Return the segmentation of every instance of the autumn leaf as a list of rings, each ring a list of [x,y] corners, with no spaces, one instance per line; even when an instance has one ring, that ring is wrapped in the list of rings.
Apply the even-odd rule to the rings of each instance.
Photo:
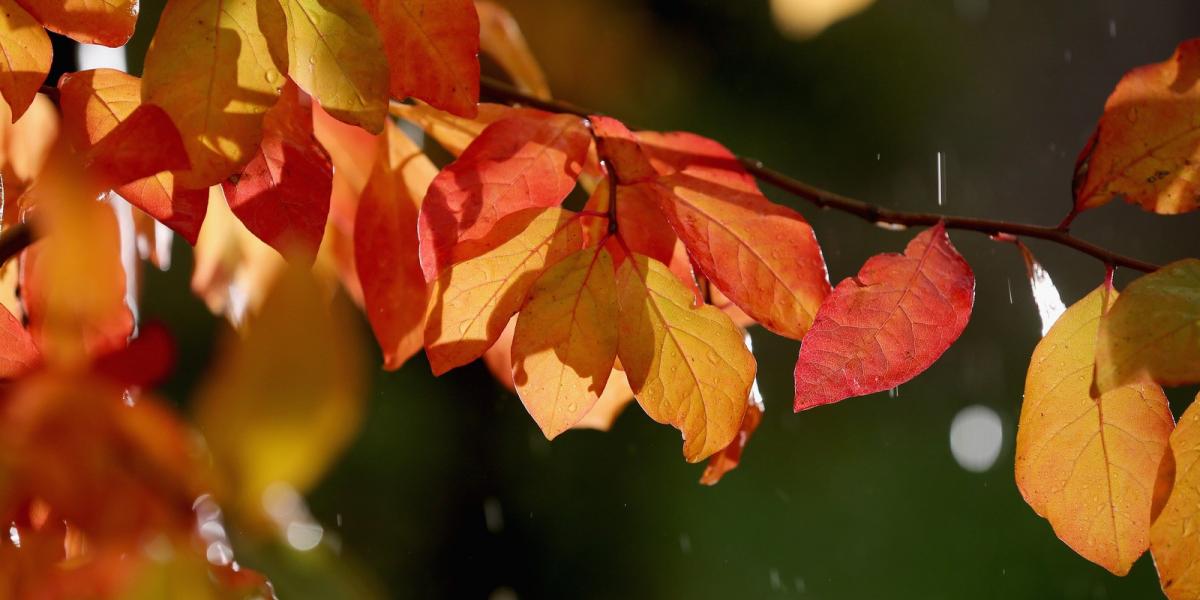
[[[120,256],[120,237],[117,222],[110,206],[96,201],[76,185],[82,176],[67,168],[54,166],[30,193],[38,198],[38,227],[44,240],[26,251],[21,281],[31,334],[48,363],[69,370],[85,365],[88,358],[124,347],[133,329],[132,315],[125,303],[125,275]]]
[[[139,0],[18,0],[45,28],[71,38],[80,43],[118,47],[124,45],[134,33],[139,11]]]
[[[694,176],[684,171],[657,179],[659,204],[703,275],[749,315],[773,332],[799,340],[807,332],[829,289],[824,261],[811,226],[794,210],[772,203],[759,193],[743,191]]]
[[[1118,575],[1124,575],[1149,545],[1152,497],[1157,470],[1174,424],[1164,391],[1155,384],[1135,384],[1117,388],[1096,399],[1090,394],[1098,331],[1103,313],[1116,299],[1117,292],[1100,287],[1072,306],[1061,316],[1035,349],[1028,371],[1016,443],[1016,482],[1028,504],[1050,522],[1059,538],[1079,554]]]
[[[615,275],[612,257],[601,245],[576,252],[544,272],[529,292],[528,300],[518,316],[512,347],[513,379],[522,402],[549,440],[573,426],[589,412],[603,394],[617,353],[617,331],[613,326],[618,316]]]
[[[0,98],[0,174],[4,178],[6,198],[10,200],[20,198],[44,168],[59,137],[61,127],[58,107],[44,95],[38,94],[24,115],[13,122],[8,105]],[[5,210],[3,222],[7,226],[17,221],[17,211]]]
[[[1095,133],[1081,154],[1076,168],[1074,186],[1077,211],[1100,206],[1119,196],[1148,210],[1165,215],[1194,211],[1200,204],[1200,126],[1194,116],[1200,109],[1200,38],[1181,43],[1171,58],[1164,62],[1147,65],[1132,70],[1121,79],[1108,99]]]
[[[0,50],[3,54],[3,62],[0,66],[0,93],[11,109],[13,123],[22,116],[29,107],[49,72],[52,60],[52,49],[49,37],[40,24],[15,0],[0,0]]]
[[[284,271],[269,292],[260,311],[250,322],[245,338],[229,340],[212,375],[196,401],[196,421],[207,442],[219,471],[225,475],[227,487],[223,489],[228,505],[252,519],[263,516],[263,493],[273,485],[286,485],[302,493],[312,486],[354,437],[362,417],[362,366],[355,326],[336,304],[330,309],[310,274],[294,265]]]
[[[1200,259],[1185,259],[1168,265],[1131,283],[1101,322],[1096,374],[1096,383],[1100,391],[1107,391],[1135,381],[1150,380],[1169,386],[1200,382]]]
[[[284,79],[269,50],[266,38],[261,33],[259,22],[282,19],[278,5],[258,0],[173,0],[165,6],[152,42],[146,54],[142,88],[142,100],[165,109],[180,132],[190,157],[191,170],[177,174],[177,182],[186,188],[201,189],[220,182],[239,171],[253,158],[262,138],[263,115],[277,102]]]
[[[59,83],[60,103],[65,133],[77,149],[86,153],[112,132],[141,106],[140,92],[141,84],[140,79],[114,69],[99,69],[63,75]],[[135,206],[182,235],[191,244],[195,244],[207,207],[207,190],[176,189],[174,175],[169,172],[160,172],[149,177],[118,186],[115,191]],[[179,135],[172,125],[175,143],[179,142]]]
[[[723,449],[709,458],[705,469],[698,483],[709,486],[716,485],[727,474],[738,467],[741,461],[742,455],[750,439],[761,423],[765,412],[765,406],[756,379],[752,385],[747,400],[747,407],[736,437]],[[749,334],[742,329],[742,333],[747,349],[752,351],[752,342]]]
[[[388,109],[388,64],[379,32],[359,0],[279,0],[286,17],[286,54],[288,58],[288,75],[301,89],[309,94],[333,117],[375,133],[381,132]]]
[[[631,185],[652,179],[658,174],[640,144],[637,137],[622,123],[610,117],[595,115],[590,115],[589,120],[597,145],[599,155],[613,171],[619,184]]]
[[[821,307],[811,330],[803,339],[795,373],[795,411],[799,411],[853,397],[890,389],[911,379],[934,363],[963,331],[970,315],[974,297],[974,274],[952,245],[941,223],[913,238],[902,255],[884,254],[870,258],[855,277],[841,281]]]
[[[1170,600],[1184,600],[1200,597],[1200,533],[1200,471],[1195,468],[1200,460],[1200,401],[1194,400],[1180,419],[1177,427],[1170,435],[1168,456],[1163,461],[1172,460],[1176,466],[1170,494],[1150,529],[1150,546],[1162,588]]]
[[[459,116],[470,118],[475,116],[479,95],[480,66],[478,61],[480,23],[472,0],[365,0],[365,5],[381,33],[391,73],[390,86],[391,95],[398,99],[414,97]]]
[[[421,201],[437,169],[412,141],[395,125],[388,123],[381,141],[375,167],[363,191],[355,219],[354,234],[355,263],[364,294],[364,309],[384,355],[384,368],[395,370],[423,347],[425,320],[430,293],[418,260],[418,244],[415,232]]]
[[[134,109],[131,113],[91,147],[83,158],[85,168],[94,185],[102,189],[109,189],[149,177],[161,172],[188,168],[189,160],[179,133],[168,116],[160,107],[153,105],[141,105]],[[147,147],[155,148],[155,152],[146,152]]]
[[[512,79],[519,88],[540,98],[550,99],[551,95],[544,73],[534,57],[516,20],[505,8],[494,2],[484,0],[475,2],[480,24],[480,50],[494,59]]]
[[[518,211],[499,221],[488,235],[474,244],[468,253],[471,257],[446,269],[436,281],[425,331],[426,352],[434,373],[438,375],[480,357],[499,337],[509,320],[524,304],[527,293],[541,272],[582,247],[582,233],[578,218],[568,211],[558,208],[535,208]]]
[[[313,136],[311,99],[290,82],[285,86],[279,101],[265,116],[263,126],[264,134],[259,149],[237,177],[221,184],[230,208],[252,233],[285,255],[311,262],[317,253],[325,229],[332,187],[332,167],[329,156]]]
[[[661,132],[639,131],[636,135],[640,145],[655,169],[665,176],[677,171],[685,171],[691,176],[748,193],[761,193],[753,176],[744,170],[739,159],[721,144],[708,138],[687,132]]]
[[[460,157],[440,172],[431,185],[421,210],[418,233],[420,240],[421,263],[427,280],[432,282],[447,265],[457,242],[483,237],[502,217],[526,208],[558,206],[574,187],[592,138],[579,117],[539,113],[517,115],[495,122],[470,144]]]
[[[756,361],[743,342],[742,334],[720,310],[706,305],[696,305],[694,295],[661,263],[637,254],[621,264],[617,272],[617,297],[620,305],[618,355],[638,402],[654,421],[672,425],[684,434],[684,457],[690,462],[698,462],[725,448],[736,436],[743,419],[756,370]]]
[[[10,379],[15,378],[28,372],[36,366],[40,359],[40,354],[30,334],[7,308],[0,307],[0,379]]]

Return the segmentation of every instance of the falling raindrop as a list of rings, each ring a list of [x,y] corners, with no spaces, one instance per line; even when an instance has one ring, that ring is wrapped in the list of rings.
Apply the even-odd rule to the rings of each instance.
[[[690,554],[692,548],[690,538],[687,534],[681,534],[679,538],[679,543],[682,554]]]
[[[900,391],[899,386],[888,389],[888,394],[889,398],[898,398],[900,395]]]
[[[1117,34],[1117,24],[1115,19],[1110,19],[1108,23],[1108,32],[1110,38],[1115,38]]]
[[[944,189],[945,185],[944,172],[944,154],[939,151],[936,155],[937,192],[937,204],[941,207],[944,203]]]
[[[495,534],[499,533],[503,530],[504,526],[502,507],[498,499],[494,497],[488,497],[483,504],[483,509],[486,529],[491,533]]]

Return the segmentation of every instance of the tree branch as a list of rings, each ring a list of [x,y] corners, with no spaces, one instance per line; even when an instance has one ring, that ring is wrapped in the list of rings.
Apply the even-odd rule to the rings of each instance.
[[[933,213],[922,213],[892,210],[821,189],[798,180],[767,167],[760,161],[743,157],[737,157],[744,168],[758,179],[824,209],[832,209],[851,214],[883,227],[931,226],[941,221],[949,229],[974,231],[991,235],[1005,234],[1045,240],[1065,246],[1093,257],[1108,265],[1125,267],[1143,272],[1156,271],[1160,266],[1118,254],[1069,234],[1065,228],[1042,226],[996,220],[962,217]],[[518,104],[553,112],[572,114],[584,117],[599,113],[565,102],[541,99],[527,94],[508,84],[485,76],[481,82],[481,89],[492,97],[509,104]]]

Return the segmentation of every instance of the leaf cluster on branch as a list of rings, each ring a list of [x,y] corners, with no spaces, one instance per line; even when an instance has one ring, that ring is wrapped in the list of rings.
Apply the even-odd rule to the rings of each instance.
[[[636,131],[612,117],[555,100],[511,15],[492,2],[463,0],[168,0],[139,78],[110,68],[71,73],[43,89],[52,58],[47,28],[82,42],[121,46],[137,21],[138,1],[0,0],[0,92],[12,119],[3,119],[0,301],[0,523],[11,527],[0,543],[0,592],[15,598],[123,597],[166,576],[177,592],[217,598],[273,595],[266,578],[235,563],[223,519],[261,540],[316,526],[300,500],[353,438],[362,419],[362,362],[347,303],[363,311],[390,371],[423,350],[435,375],[483,358],[500,382],[514,390],[547,439],[579,427],[605,429],[633,399],[651,419],[680,430],[686,461],[709,461],[701,482],[712,485],[737,464],[764,411],[747,328],[755,325],[800,342],[793,406],[796,412],[897,387],[931,367],[968,326],[976,276],[948,237],[952,230],[977,231],[1017,245],[1029,268],[1046,327],[1028,371],[1016,448],[1016,482],[1026,500],[1077,553],[1121,576],[1149,548],[1169,598],[1200,598],[1200,402],[1192,404],[1176,427],[1162,387],[1200,383],[1200,259],[1189,257],[1161,268],[1071,236],[1071,219],[1118,197],[1164,215],[1200,208],[1200,40],[1185,41],[1168,61],[1134,69],[1118,83],[1074,173],[1074,204],[1058,227],[890,210],[808,186],[693,133]],[[130,250],[166,269],[172,231],[194,247],[193,290],[239,328],[195,398],[193,419],[182,419],[151,391],[171,369],[169,335],[135,316],[140,270],[121,259]],[[831,287],[818,239],[800,212],[767,199],[759,182],[890,228],[923,227],[900,253],[874,256],[854,275]],[[1093,256],[1109,266],[1109,278],[1067,309],[1022,238],[1045,239]],[[411,133],[418,130],[455,158],[439,168]],[[480,78],[480,52],[493,58],[513,84]],[[1148,272],[1119,294],[1111,280],[1114,266]],[[587,199],[576,210],[568,199],[578,189]],[[502,104],[480,103],[481,90]]]

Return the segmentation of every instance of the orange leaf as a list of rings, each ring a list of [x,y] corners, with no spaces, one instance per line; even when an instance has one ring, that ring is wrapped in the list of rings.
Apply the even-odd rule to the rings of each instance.
[[[475,116],[479,95],[480,64],[478,60],[480,23],[472,0],[366,0],[364,4],[374,19],[382,36],[391,73],[390,94],[397,99],[415,97],[456,115],[469,118]]]
[[[610,117],[591,115],[589,119],[598,148],[599,157],[604,160],[613,171],[620,184],[634,184],[654,178],[658,174],[634,134],[622,123]]]
[[[497,222],[488,236],[470,245],[469,258],[443,271],[436,282],[425,332],[426,352],[434,373],[439,375],[453,368],[466,364],[479,357],[499,338],[509,319],[524,304],[527,293],[541,272],[582,247],[582,232],[577,216],[558,207],[523,209]]]
[[[661,263],[638,254],[622,263],[617,273],[617,295],[620,307],[618,356],[638,401],[648,415],[657,422],[670,424],[684,433],[684,457],[690,462],[698,462],[725,448],[736,436],[743,419],[756,370],[756,361],[744,344],[742,334],[719,309],[705,305],[694,306],[694,295]]]
[[[1106,391],[1136,381],[1150,380],[1169,386],[1200,382],[1200,259],[1184,259],[1168,265],[1131,283],[1101,322],[1096,376],[1097,390]]]
[[[120,236],[115,216],[110,206],[96,201],[76,186],[81,176],[68,168],[52,167],[30,193],[39,197],[37,226],[43,240],[26,250],[21,283],[28,313],[30,331],[48,362],[67,368],[82,366],[88,358],[124,347],[133,327],[132,315],[125,303],[125,274],[120,257]]]
[[[798,212],[771,202],[759,193],[743,191],[684,172],[658,178],[658,196],[660,205],[698,268],[708,280],[753,318],[778,334],[798,339],[805,335],[829,289],[824,261],[812,229]]]
[[[130,116],[141,104],[140,91],[141,83],[138,78],[113,69],[98,69],[63,75],[59,83],[61,110],[65,132],[74,146],[84,152],[88,151]],[[176,189],[174,175],[169,172],[161,172],[152,176],[117,187],[117,193],[137,207],[182,235],[189,243],[194,245],[207,208],[207,191]]]
[[[822,305],[810,332],[804,337],[795,372],[795,410],[798,411],[892,388],[909,380],[931,366],[960,335],[970,316],[974,295],[974,276],[969,266],[951,244],[942,224],[916,235],[902,255],[884,254],[870,258],[855,277],[842,280]]]
[[[149,177],[160,172],[185,169],[189,166],[188,157],[179,134],[169,117],[160,107],[153,105],[141,105],[135,109],[113,129],[91,147],[84,157],[86,171],[101,189],[109,189]],[[147,152],[146,148],[154,148],[153,152]]]
[[[551,115],[544,113],[525,113],[503,119],[492,124],[452,163],[440,172],[431,185],[421,211],[418,232],[420,240],[421,262],[427,280],[432,281],[448,265],[455,246],[461,241],[481,238],[502,218],[519,210],[534,207],[550,207],[559,205],[573,189],[592,138],[580,118],[568,115]]]
[[[657,171],[665,176],[677,171],[686,171],[689,175],[749,193],[760,193],[755,178],[744,170],[738,158],[716,141],[688,132],[660,132],[640,131],[636,135],[641,147]]]
[[[81,43],[116,47],[124,45],[134,33],[139,11],[139,0],[18,0],[39,21],[48,29],[71,38]]]
[[[262,138],[263,114],[277,101],[284,79],[273,59],[266,40],[260,29],[260,22],[281,24],[282,15],[278,4],[255,0],[173,0],[166,5],[146,56],[142,87],[142,101],[157,105],[166,111],[180,132],[190,159],[191,170],[178,173],[178,183],[188,188],[199,189],[218,183],[237,172],[253,158]]]
[[[513,380],[524,405],[549,440],[573,426],[589,412],[603,394],[617,354],[617,331],[613,326],[618,317],[615,276],[612,257],[601,245],[575,252],[544,272],[530,290],[528,301],[519,314],[512,346]]]
[[[14,0],[0,0],[0,51],[5,59],[0,66],[0,92],[11,109],[13,123],[22,116],[29,107],[49,72],[52,59],[52,46],[48,35],[39,23]]]
[[[1119,196],[1148,210],[1163,214],[1174,214],[1195,210],[1200,203],[1200,126],[1194,117],[1200,109],[1200,38],[1182,42],[1168,61],[1143,66],[1130,71],[1118,83],[1108,100],[1096,131],[1079,158],[1074,180],[1076,211],[1100,206]]]
[[[318,251],[325,229],[332,187],[332,167],[329,156],[313,136],[311,99],[290,82],[285,87],[279,101],[267,114],[264,120],[264,135],[258,150],[239,176],[222,184],[229,206],[250,231],[283,254],[311,262]]]
[[[59,136],[60,124],[59,108],[45,96],[39,94],[22,117],[13,122],[7,104],[0,98],[0,173],[4,178],[6,200],[10,203],[15,199],[19,199],[35,177],[41,173]],[[10,208],[4,212],[4,224],[8,225],[19,221],[19,211]]]
[[[1168,452],[1163,462],[1170,460],[1178,467],[1174,470],[1173,483],[1169,497],[1154,521],[1149,533],[1151,550],[1163,590],[1170,600],[1192,599],[1200,596],[1200,505],[1200,470],[1195,468],[1200,462],[1200,401],[1194,400],[1180,419],[1177,427],[1170,435]]]
[[[493,2],[484,0],[475,2],[480,22],[480,50],[496,61],[521,89],[543,99],[550,99],[551,95],[544,73],[530,50],[515,18],[503,7]]]
[[[40,355],[30,334],[13,315],[7,308],[0,307],[0,378],[7,379],[12,379],[30,371],[40,362]]]
[[[388,109],[388,66],[379,32],[358,0],[281,0],[286,19],[286,51],[289,77],[303,90],[313,97],[334,118],[376,133],[381,132]]]
[[[430,296],[429,286],[425,280],[418,259],[418,244],[415,232],[421,201],[425,191],[437,170],[415,144],[395,125],[388,123],[382,138],[374,169],[363,191],[355,220],[354,233],[355,263],[364,294],[365,312],[383,352],[385,369],[397,369],[422,347],[426,312]]]
[[[1115,299],[1116,291],[1099,288],[1067,310],[1036,347],[1029,367],[1016,444],[1016,481],[1026,501],[1040,515],[1049,520],[1059,538],[1078,553],[1118,575],[1124,575],[1148,546],[1153,490],[1157,472],[1173,423],[1166,397],[1156,384],[1138,384],[1116,389],[1093,400],[1090,391],[1100,317]]]

